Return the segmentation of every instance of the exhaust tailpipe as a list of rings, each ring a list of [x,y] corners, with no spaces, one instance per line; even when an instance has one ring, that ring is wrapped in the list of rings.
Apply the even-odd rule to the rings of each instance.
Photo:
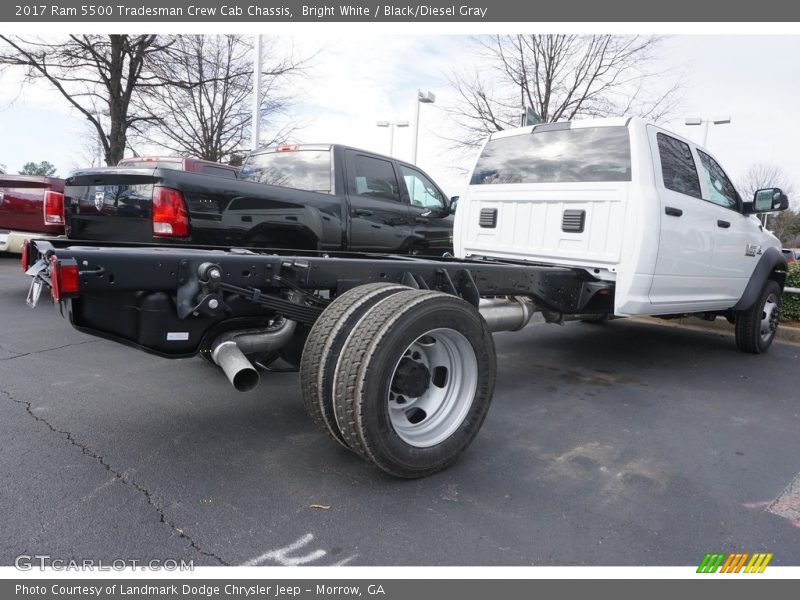
[[[258,385],[260,377],[256,369],[239,348],[235,341],[230,340],[217,344],[212,351],[212,357],[215,363],[220,366],[235,389],[241,392],[251,391]]]
[[[212,345],[211,357],[216,364],[222,368],[234,388],[242,392],[250,391],[258,385],[260,377],[257,370],[244,353],[268,352],[279,349],[290,341],[296,329],[296,321],[285,319],[278,327],[267,330],[260,329],[242,330],[227,332],[217,337]]]
[[[512,297],[485,298],[481,299],[479,305],[479,311],[485,320],[489,329],[492,333],[504,331],[518,331],[527,325],[535,311],[534,303],[528,298],[520,296],[510,296]]]

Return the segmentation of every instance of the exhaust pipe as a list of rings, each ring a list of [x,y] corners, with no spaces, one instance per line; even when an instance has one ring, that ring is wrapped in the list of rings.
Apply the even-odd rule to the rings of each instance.
[[[260,352],[267,352],[279,349],[291,340],[296,328],[296,321],[285,319],[278,327],[269,330],[257,329],[227,332],[217,337],[212,345],[211,357],[216,364],[220,366],[235,389],[242,392],[250,391],[256,387],[261,376],[245,354]]]
[[[247,358],[234,341],[225,341],[215,346],[212,352],[212,357],[215,363],[220,366],[225,373],[234,388],[241,392],[245,392],[250,391],[258,385],[260,377],[257,370]]]
[[[529,298],[520,296],[512,296],[500,298],[484,298],[480,300],[479,311],[485,320],[489,329],[492,333],[504,331],[518,331],[527,325],[535,311],[534,303]]]

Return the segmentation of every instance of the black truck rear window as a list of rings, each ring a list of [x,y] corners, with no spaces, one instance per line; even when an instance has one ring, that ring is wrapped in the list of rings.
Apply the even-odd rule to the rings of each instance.
[[[251,155],[243,167],[238,179],[254,181],[278,186],[325,193],[331,193],[332,181],[331,154],[329,150],[298,150],[294,151],[282,151]]]
[[[629,135],[627,126],[551,129],[530,133],[495,139],[487,143],[477,163],[470,182],[471,185],[521,183],[588,182],[618,182],[631,180],[631,159]]]

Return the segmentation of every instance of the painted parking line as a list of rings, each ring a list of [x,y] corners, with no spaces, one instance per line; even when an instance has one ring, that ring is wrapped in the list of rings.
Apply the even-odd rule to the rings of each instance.
[[[779,496],[767,507],[767,511],[787,519],[791,521],[794,526],[800,528],[800,474],[798,474],[789,484]]]

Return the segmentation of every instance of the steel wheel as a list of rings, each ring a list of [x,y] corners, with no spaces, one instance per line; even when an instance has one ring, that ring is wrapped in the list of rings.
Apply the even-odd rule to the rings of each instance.
[[[742,351],[759,354],[767,351],[774,340],[779,325],[781,288],[775,280],[767,280],[758,300],[748,309],[737,311],[735,318],[735,331],[737,347]]]
[[[778,300],[775,293],[769,294],[764,303],[760,328],[761,340],[765,343],[769,342],[774,335],[779,323],[779,307]]]
[[[462,423],[470,408],[477,386],[477,359],[471,344],[464,335],[452,329],[438,328],[427,332],[410,344],[394,368],[388,399],[390,421],[397,435],[409,445],[420,448],[435,446],[452,435]]]
[[[426,476],[445,468],[455,461],[476,436],[489,410],[496,374],[495,350],[491,333],[476,308],[460,298],[431,290],[409,290],[399,292],[374,305],[356,324],[341,351],[334,376],[333,395],[335,419],[344,440],[354,452],[385,472],[398,477],[413,478]]]

